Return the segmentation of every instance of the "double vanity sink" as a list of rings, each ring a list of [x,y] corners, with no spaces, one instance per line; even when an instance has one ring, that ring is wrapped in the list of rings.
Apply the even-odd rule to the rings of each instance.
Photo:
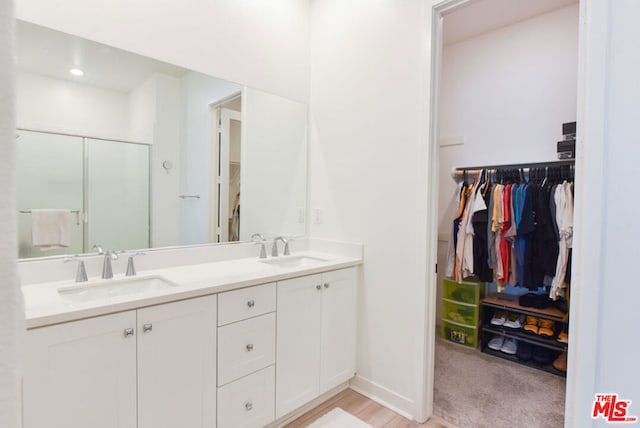
[[[137,276],[114,279],[101,279],[88,282],[62,286],[56,289],[61,297],[72,302],[85,302],[95,300],[102,300],[122,296],[133,296],[143,294],[150,294],[175,290],[178,284],[159,275],[150,275],[148,276]],[[302,268],[323,266],[329,259],[310,256],[300,255],[258,261],[261,263],[282,268]]]
[[[259,284],[268,281],[276,281],[297,276],[316,273],[330,269],[338,269],[360,263],[360,259],[310,251],[306,251],[289,256],[271,257],[262,260],[256,257],[141,271],[138,276],[122,276],[109,279],[90,278],[87,282],[76,283],[71,280],[37,284],[22,287],[25,298],[26,319],[27,327],[32,328],[120,311],[142,306],[159,304],[177,300],[191,298]]]

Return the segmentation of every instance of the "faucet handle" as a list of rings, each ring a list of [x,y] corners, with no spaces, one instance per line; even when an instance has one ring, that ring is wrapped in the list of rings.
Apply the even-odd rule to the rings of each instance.
[[[285,239],[284,242],[285,244],[284,251],[283,255],[287,256],[291,254],[290,252],[290,248],[289,244],[293,241],[293,238],[288,238],[290,239]]]
[[[263,242],[254,242],[255,245],[259,245],[261,246],[259,258],[262,259],[263,259],[267,258],[266,253],[265,243]]]
[[[65,257],[63,261],[65,263],[76,261],[78,262],[78,269],[77,267],[75,282],[77,283],[84,282],[88,281],[85,264],[78,254],[73,255]]]
[[[94,244],[92,248],[93,249],[97,251],[98,255],[104,255],[105,253],[105,252],[101,244]]]
[[[146,253],[142,252],[134,252],[129,255],[128,260],[126,272],[125,276],[135,276],[137,272],[136,271],[134,263],[134,257],[142,255],[146,255]]]
[[[251,239],[256,245],[260,244],[261,246],[260,254],[259,258],[262,259],[267,258],[266,253],[265,244],[266,240],[264,236],[259,233],[255,233],[251,235]]]

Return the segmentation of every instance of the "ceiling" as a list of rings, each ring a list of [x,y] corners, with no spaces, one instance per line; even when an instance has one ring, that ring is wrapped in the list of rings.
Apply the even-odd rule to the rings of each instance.
[[[468,5],[457,9],[444,17],[443,34],[444,45],[456,43],[488,32],[503,27],[577,3],[579,0],[474,0]]]
[[[22,21],[17,21],[16,62],[18,71],[30,72],[51,77],[123,92],[129,92],[151,75],[156,72],[176,77],[180,77],[186,73],[186,69],[105,45]],[[78,77],[69,73],[70,68],[81,68],[85,74]]]

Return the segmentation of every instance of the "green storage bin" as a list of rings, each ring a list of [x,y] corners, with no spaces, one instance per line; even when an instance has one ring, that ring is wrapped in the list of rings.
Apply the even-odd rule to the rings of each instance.
[[[463,282],[459,283],[451,279],[443,279],[443,291],[442,295],[443,299],[464,303],[478,305],[484,294],[485,283],[481,282]]]
[[[460,324],[464,324],[475,328],[479,323],[479,306],[472,304],[458,303],[450,300],[444,299],[442,301],[442,316],[443,320],[454,322]]]
[[[451,342],[473,348],[477,348],[478,329],[475,327],[466,326],[442,320],[441,335],[442,338]]]

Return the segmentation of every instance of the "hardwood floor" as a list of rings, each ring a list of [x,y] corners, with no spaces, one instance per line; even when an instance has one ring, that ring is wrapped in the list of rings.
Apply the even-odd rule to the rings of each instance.
[[[414,427],[435,428],[455,428],[455,427],[436,417],[422,424],[407,419],[360,394],[350,389],[347,389],[307,412],[297,419],[285,426],[285,428],[303,428],[310,424],[331,410],[337,407],[355,416],[376,428],[410,428]]]

